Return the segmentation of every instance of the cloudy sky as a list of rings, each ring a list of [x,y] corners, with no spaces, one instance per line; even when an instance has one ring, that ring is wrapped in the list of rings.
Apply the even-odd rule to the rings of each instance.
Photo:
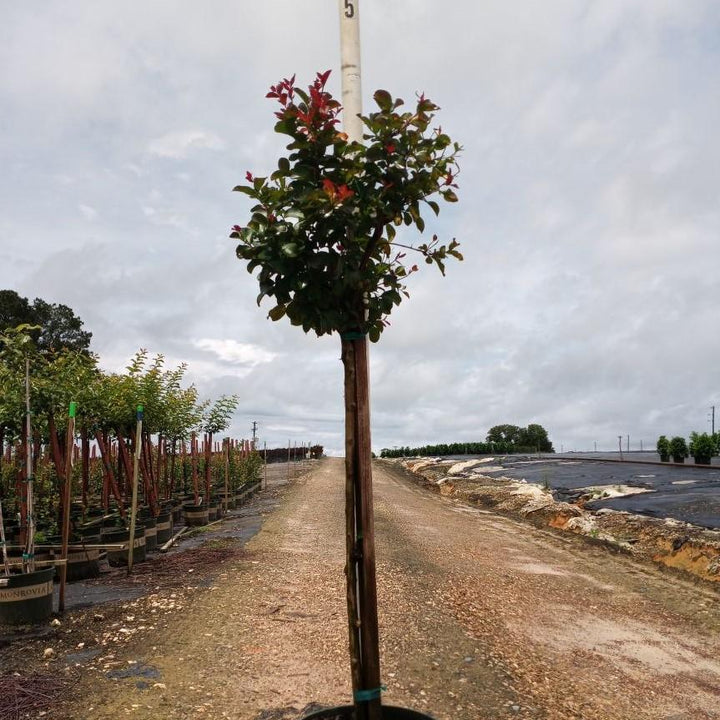
[[[445,280],[430,268],[410,279],[411,298],[392,315],[391,326],[372,350],[373,447],[482,439],[491,425],[541,423],[558,449],[615,448],[619,434],[630,434],[632,447],[654,444],[657,435],[709,430],[709,406],[719,403],[720,209],[720,6],[716,0],[553,0],[542,2],[361,0],[364,108],[378,86],[408,99],[421,90],[442,107],[437,122],[463,146],[458,206],[446,206],[431,232],[460,240],[466,261],[450,265]],[[246,173],[273,170],[284,143],[272,133],[274,106],[263,98],[269,85],[294,73],[307,84],[318,70],[333,69],[330,89],[339,94],[339,26],[336,0],[167,0],[115,2],[108,0],[4,2],[0,35],[0,287],[71,306],[84,321],[105,369],[120,369],[140,347],[165,355],[171,366],[185,361],[203,398],[232,392],[241,396],[231,434],[247,438],[252,420],[269,446],[311,441],[342,451],[342,375],[338,337],[319,339],[265,317],[270,306],[256,307],[257,284],[235,257],[229,228],[248,219],[245,198],[230,190]]]

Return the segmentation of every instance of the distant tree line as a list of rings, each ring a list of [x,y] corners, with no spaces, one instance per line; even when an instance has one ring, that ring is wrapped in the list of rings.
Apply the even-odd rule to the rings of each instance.
[[[312,459],[318,459],[322,457],[324,450],[323,446],[317,444],[312,446],[298,447],[286,447],[262,449],[256,448],[263,458],[267,457],[267,463],[276,463],[299,460],[303,459],[303,454]]]
[[[554,449],[548,437],[547,431],[539,424],[531,424],[524,428],[508,424],[493,426],[488,432],[484,442],[472,442],[440,444],[415,447],[407,446],[381,449],[381,457],[388,458],[423,456],[476,455],[487,454],[525,454],[538,452],[553,453]]]

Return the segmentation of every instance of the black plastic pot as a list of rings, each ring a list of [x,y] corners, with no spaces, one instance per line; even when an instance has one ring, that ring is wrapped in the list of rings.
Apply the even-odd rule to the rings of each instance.
[[[68,548],[66,578],[68,582],[86,579],[95,578],[100,575],[100,569],[99,565],[100,555],[100,550],[97,548],[86,548],[80,543],[72,543]],[[84,543],[95,545],[100,544],[101,536],[99,535],[92,537],[83,537]],[[56,550],[53,555],[57,558],[61,558],[61,550]]]
[[[208,524],[208,507],[204,505],[197,505],[190,503],[183,504],[183,510],[186,526],[202,526]]]
[[[354,720],[354,705],[341,706],[328,708],[316,711],[304,716],[303,720]],[[382,716],[383,720],[434,720],[432,716],[427,714],[405,708],[382,705]]]
[[[156,519],[156,537],[158,545],[162,545],[168,541],[172,537],[173,523],[173,516],[172,512],[168,510],[159,514]]]
[[[154,551],[157,547],[157,540],[156,519],[153,517],[147,517],[139,520],[145,528],[145,534],[146,552]]]
[[[681,463],[681,464],[685,462],[685,458],[681,456],[673,456],[673,462],[676,463]]]
[[[133,563],[139,563],[146,560],[145,529],[139,522],[135,529],[135,535],[133,555]],[[120,530],[103,531],[102,536],[102,543],[113,544],[127,543],[129,540],[129,530],[125,529],[118,529]],[[108,549],[107,555],[108,563],[112,566],[122,566],[128,564],[128,550]]]
[[[37,570],[31,573],[20,573],[7,576],[0,576],[0,623],[14,625],[37,624],[47,621],[52,613],[53,597],[53,578],[55,571],[54,566]]]

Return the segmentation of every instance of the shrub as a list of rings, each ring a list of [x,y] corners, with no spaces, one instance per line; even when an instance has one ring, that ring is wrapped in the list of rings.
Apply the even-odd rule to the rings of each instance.
[[[715,444],[712,437],[706,433],[699,434],[695,432],[691,433],[690,452],[697,464],[710,464],[711,459],[715,451]]]
[[[656,447],[658,454],[660,455],[661,461],[666,462],[669,460],[670,452],[670,443],[668,439],[665,435],[661,435],[658,439]]]
[[[669,443],[669,450],[674,462],[684,462],[684,460],[689,454],[687,444],[684,438],[675,435]]]

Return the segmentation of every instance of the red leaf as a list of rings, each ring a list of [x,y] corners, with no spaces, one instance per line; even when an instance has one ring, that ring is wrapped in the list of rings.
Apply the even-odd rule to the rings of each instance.
[[[344,184],[338,187],[337,194],[341,202],[355,194],[353,190],[349,189],[347,185]]]
[[[246,180],[249,182],[253,182],[254,179],[252,173],[251,175],[250,171],[247,171],[246,174]]]
[[[317,74],[318,79],[320,82],[322,87],[325,87],[324,86],[327,81],[327,80],[331,73],[331,71],[329,68],[326,72]]]
[[[323,190],[332,198],[336,193],[336,187],[334,183],[327,178],[323,180]]]

